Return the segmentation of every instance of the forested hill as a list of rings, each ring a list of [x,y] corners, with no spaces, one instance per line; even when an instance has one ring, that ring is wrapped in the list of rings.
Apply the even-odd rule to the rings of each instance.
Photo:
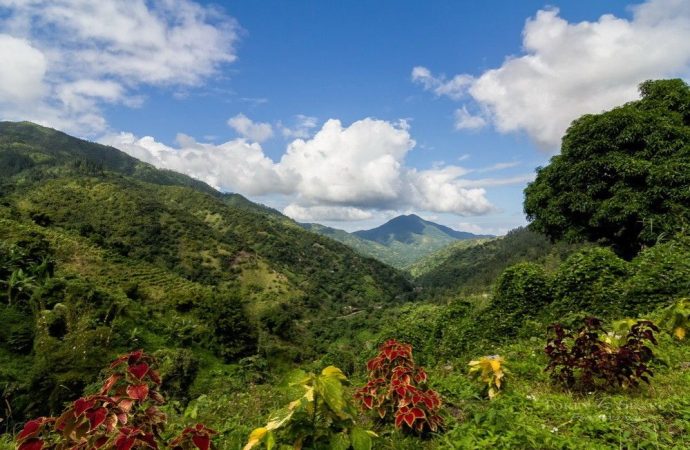
[[[461,292],[488,292],[500,274],[508,267],[520,262],[537,262],[551,268],[555,267],[568,255],[578,248],[577,244],[552,243],[544,236],[524,228],[517,228],[502,237],[482,242],[476,245],[460,247],[451,251],[429,256],[435,261],[421,261],[413,268],[417,277],[416,282],[423,287],[425,291],[446,295]]]
[[[185,346],[229,360],[259,352],[279,359],[295,360],[321,351],[329,340],[315,337],[330,333],[346,333],[350,322],[332,322],[356,310],[372,310],[386,304],[403,303],[411,294],[411,286],[399,272],[377,261],[358,255],[345,245],[306,231],[282,214],[235,195],[226,195],[186,176],[153,168],[115,149],[71,137],[53,130],[25,122],[0,124],[0,280],[13,285],[0,303],[0,321],[5,329],[0,334],[0,365],[9,369],[0,372],[0,383],[10,383],[15,376],[19,393],[31,383],[42,384],[44,399],[57,394],[57,385],[70,383],[70,373],[81,372],[76,389],[86,383],[101,360],[136,345],[152,350]],[[62,346],[82,346],[81,339],[92,339],[105,349],[92,367],[71,368],[73,353]],[[33,273],[43,260],[50,262],[52,276],[47,288]],[[36,313],[56,319],[57,325],[44,331],[34,327]],[[121,336],[102,343],[93,333]],[[51,355],[67,358],[61,363],[54,362]],[[326,332],[319,324],[329,322]],[[14,410],[29,407],[19,403]],[[26,373],[35,374],[22,381]],[[19,283],[24,275],[26,286]]]

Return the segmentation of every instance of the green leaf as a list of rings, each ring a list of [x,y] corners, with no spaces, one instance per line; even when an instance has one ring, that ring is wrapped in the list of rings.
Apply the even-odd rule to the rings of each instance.
[[[361,428],[357,427],[353,427],[350,433],[351,442],[354,450],[371,450],[372,446],[372,435],[376,436],[375,434]]]
[[[279,428],[289,421],[295,411],[287,408],[281,408],[273,413],[269,418],[269,420],[265,427],[268,430],[274,430]]]
[[[330,441],[329,446],[329,450],[348,450],[350,447],[350,439],[347,434],[343,433],[340,433],[333,435]]]
[[[326,376],[322,376],[318,378],[317,387],[318,391],[330,409],[337,415],[342,418],[347,418],[347,415],[344,410],[346,405],[343,395],[343,387],[339,379]]]
[[[347,378],[342,371],[338,368],[334,366],[328,366],[322,370],[322,376],[330,377],[334,377],[338,379],[343,381],[347,380]]]

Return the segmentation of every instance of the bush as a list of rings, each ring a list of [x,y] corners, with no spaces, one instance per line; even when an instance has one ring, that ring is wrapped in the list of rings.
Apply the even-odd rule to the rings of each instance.
[[[332,365],[322,370],[319,375],[298,371],[292,374],[289,385],[299,389],[299,397],[286,406],[274,412],[265,426],[257,428],[251,432],[244,450],[249,450],[264,443],[270,450],[277,442],[281,448],[315,448],[371,450],[374,433],[358,427],[355,421],[356,411],[347,396],[344,387],[348,380],[341,370]]]
[[[645,313],[662,306],[666,306],[678,298],[690,296],[690,238],[682,237],[655,246],[645,250],[632,262],[632,275],[626,285],[626,309],[635,313]]]
[[[542,266],[533,263],[525,262],[508,267],[500,276],[497,282],[492,308],[505,314],[528,315],[537,315],[552,299],[549,278]]]
[[[559,268],[554,281],[554,313],[559,316],[565,313],[583,311],[600,316],[613,317],[620,313],[624,302],[624,282],[629,273],[628,264],[609,249],[596,247],[590,247],[581,250],[568,258]]]
[[[553,324],[548,328],[552,335],[545,348],[549,361],[546,370],[551,372],[552,379],[566,387],[579,387],[585,390],[590,390],[599,387],[611,387],[618,386],[624,388],[638,385],[640,380],[649,383],[649,376],[654,375],[647,365],[654,355],[647,343],[657,344],[654,333],[660,331],[652,322],[644,320],[636,322],[622,340],[623,344],[618,347],[599,338],[603,330],[602,323],[598,318],[590,317],[585,320],[585,324],[575,333],[567,331],[559,324]]]
[[[420,433],[429,431],[436,432],[443,426],[443,421],[439,414],[441,403],[440,397],[436,391],[429,389],[425,389],[427,375],[423,368],[416,366],[412,354],[412,347],[407,344],[403,344],[392,339],[385,342],[380,348],[379,354],[367,363],[368,376],[369,382],[364,386],[356,391],[355,398],[366,410],[375,410],[382,421],[394,421],[396,428],[402,428],[406,424],[405,430]]]
[[[497,282],[494,297],[489,309],[485,311],[480,319],[482,323],[489,322],[492,336],[486,336],[490,339],[495,339],[495,336],[506,337],[515,336],[527,318],[537,315],[547,305],[552,301],[550,281],[548,276],[542,267],[536,264],[526,262],[514,265],[506,269],[500,276]]]

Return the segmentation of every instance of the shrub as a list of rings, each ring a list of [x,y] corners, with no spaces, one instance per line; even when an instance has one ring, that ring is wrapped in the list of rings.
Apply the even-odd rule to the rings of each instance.
[[[690,296],[690,238],[685,237],[666,242],[645,250],[631,263],[632,274],[626,285],[626,308],[632,312],[639,313],[645,313],[662,306],[670,305],[676,298]]]
[[[542,267],[533,263],[526,262],[514,265],[504,270],[498,279],[493,300],[490,309],[483,314],[488,315],[487,320],[492,324],[491,329],[493,334],[501,336],[515,336],[526,318],[537,314],[552,301],[551,287],[549,278]]]
[[[443,425],[443,421],[439,413],[441,398],[435,390],[425,389],[427,375],[423,368],[416,366],[412,354],[412,347],[408,344],[404,344],[392,339],[385,342],[380,348],[379,354],[367,363],[368,377],[369,381],[365,386],[356,390],[355,397],[364,409],[377,411],[379,417],[382,421],[394,420],[396,428],[403,428],[404,424],[406,430],[421,433],[427,431],[437,432]]]
[[[493,302],[493,307],[503,313],[523,315],[534,315],[540,312],[544,306],[551,302],[550,281],[542,266],[532,263],[527,262],[514,265],[504,270],[498,279]]]
[[[486,385],[486,389],[489,399],[494,399],[501,391],[504,385],[503,379],[507,371],[505,364],[505,360],[501,357],[496,355],[482,357],[478,360],[469,361],[468,365],[470,366],[469,373]]]
[[[598,247],[590,247],[581,250],[568,258],[559,268],[554,281],[554,301],[555,313],[559,314],[582,311],[607,317],[612,317],[620,312],[624,297],[623,284],[629,270],[626,262],[615,255],[612,250]]]
[[[291,376],[294,381],[289,384],[300,389],[302,395],[271,415],[267,424],[252,431],[243,450],[249,450],[264,442],[269,450],[276,444],[289,444],[290,448],[317,448],[370,450],[372,445],[372,437],[377,436],[372,432],[358,427],[355,422],[356,411],[346,396],[344,386],[348,380],[341,370],[333,366],[328,366],[318,375],[299,371]]]
[[[584,326],[574,333],[567,331],[559,324],[553,324],[548,328],[552,336],[544,349],[550,361],[545,370],[550,371],[553,380],[567,387],[579,387],[589,390],[599,387],[609,387],[618,386],[624,388],[639,385],[639,379],[649,384],[649,376],[654,376],[647,364],[653,357],[653,353],[647,342],[657,343],[653,333],[660,331],[651,321],[641,320],[632,326],[626,336],[623,344],[617,347],[599,338],[603,331],[601,319],[590,317],[585,320]]]
[[[140,449],[158,449],[161,443],[161,434],[168,417],[157,408],[165,402],[158,389],[161,383],[154,358],[139,350],[117,358],[108,368],[109,375],[98,393],[77,399],[58,417],[42,417],[27,422],[17,437],[18,450],[81,450],[102,448],[119,450]],[[181,435],[170,442],[171,448],[178,450],[196,449],[207,450],[211,448],[210,436],[216,433],[200,424],[193,428],[185,429]]]

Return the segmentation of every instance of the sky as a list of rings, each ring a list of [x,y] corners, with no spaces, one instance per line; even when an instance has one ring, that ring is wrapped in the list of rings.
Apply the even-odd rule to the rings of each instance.
[[[609,1],[605,0],[536,1],[492,0],[483,1],[421,0],[282,1],[0,0],[0,120],[29,120],[120,149],[144,161],[198,178],[225,192],[235,192],[279,210],[298,221],[316,222],[350,231],[374,227],[399,214],[414,213],[458,230],[499,235],[527,223],[522,208],[523,188],[559,149],[561,138],[571,121],[586,113],[598,113],[638,98],[637,84],[650,78],[690,78],[690,0]]]

